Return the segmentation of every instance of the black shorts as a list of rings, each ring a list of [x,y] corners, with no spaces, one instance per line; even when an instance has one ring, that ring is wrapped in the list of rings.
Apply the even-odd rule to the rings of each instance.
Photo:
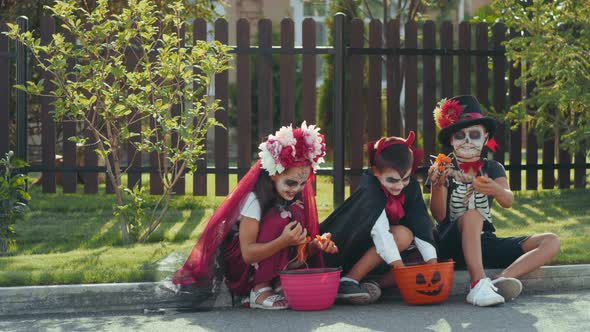
[[[493,232],[486,231],[481,233],[481,239],[482,259],[484,268],[503,268],[507,267],[525,253],[522,248],[522,244],[529,236],[522,236],[501,238],[496,236]],[[461,235],[459,231],[457,222],[453,222],[448,225],[440,225],[439,230],[439,237],[437,241],[437,246],[439,261],[454,259],[456,268],[466,268],[465,260],[463,255]]]

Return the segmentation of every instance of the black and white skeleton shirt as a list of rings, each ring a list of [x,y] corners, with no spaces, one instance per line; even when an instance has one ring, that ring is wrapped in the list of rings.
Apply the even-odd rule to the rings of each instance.
[[[493,203],[493,197],[474,191],[472,183],[464,183],[449,176],[449,186],[447,202],[447,215],[445,222],[449,221],[453,222],[457,220],[469,209],[475,209],[480,212],[484,219],[484,224],[483,231],[490,231],[494,232],[495,230],[492,224],[491,207]],[[484,159],[482,169],[478,172],[478,176],[486,174],[489,178],[494,179],[507,176],[503,165],[496,161]],[[453,160],[456,169],[458,169],[457,162]]]

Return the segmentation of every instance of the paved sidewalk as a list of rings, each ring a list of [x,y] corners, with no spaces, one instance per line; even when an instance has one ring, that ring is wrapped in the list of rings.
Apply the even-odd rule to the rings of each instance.
[[[534,331],[585,332],[590,330],[590,322],[587,317],[590,310],[590,290],[555,294],[546,294],[523,295],[514,301],[496,307],[484,308],[475,307],[466,303],[463,296],[451,296],[445,304],[425,306],[411,306],[401,302],[383,301],[367,306],[337,305],[328,310],[313,312],[301,312],[290,310],[269,312],[265,310],[233,309],[223,309],[205,312],[179,312],[171,310],[156,314],[146,314],[133,312],[68,314],[7,317],[0,318],[0,331],[102,331],[117,332],[140,331],[144,332],[179,331],[221,331],[226,332],[241,331],[270,331],[274,332],[305,331],[340,332],[389,331],[438,331],[442,332],[459,331],[509,331],[530,332]]]
[[[161,308],[192,308],[192,310],[206,310],[227,308],[232,306],[231,298],[226,290],[222,290],[217,296],[211,296],[207,292],[196,293],[189,296],[178,296],[159,288],[157,283],[124,283],[117,284],[64,285],[54,286],[0,287],[0,316],[64,313],[80,313],[126,311],[134,311],[139,312],[157,310]],[[543,267],[521,278],[524,286],[524,294],[547,292],[555,293],[590,289],[590,263],[581,265],[571,265],[549,266]],[[469,279],[466,271],[455,271],[453,286],[451,295],[465,295],[468,289]],[[382,302],[388,302],[400,301],[397,289],[385,292]],[[493,275],[500,270],[487,270],[487,275]]]

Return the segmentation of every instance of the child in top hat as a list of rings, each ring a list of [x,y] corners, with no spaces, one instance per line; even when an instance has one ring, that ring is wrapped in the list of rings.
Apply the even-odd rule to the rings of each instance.
[[[381,293],[381,287],[393,286],[392,268],[405,266],[401,255],[413,242],[426,263],[437,263],[437,258],[433,235],[433,223],[428,214],[419,183],[413,175],[423,157],[423,152],[414,146],[415,134],[411,131],[407,139],[396,137],[385,137],[367,144],[368,156],[370,168],[363,173],[359,188],[320,225],[320,233],[330,233],[340,252],[331,255],[324,255],[325,265],[334,267],[341,266],[343,270],[337,297],[353,304],[366,304],[376,301]],[[380,275],[380,279],[376,282],[371,281],[361,282],[370,273]]]
[[[511,208],[514,197],[508,184],[504,167],[496,161],[485,159],[486,147],[495,152],[496,145],[493,138],[496,126],[495,120],[482,114],[481,108],[476,98],[472,96],[458,96],[447,100],[443,99],[434,112],[436,124],[440,130],[438,135],[439,141],[445,150],[452,151],[452,167],[442,170],[436,161],[429,169],[427,185],[431,186],[430,210],[437,222],[439,255],[441,259],[453,258],[458,266],[467,266],[471,281],[471,288],[467,296],[467,302],[480,306],[488,306],[500,304],[519,296],[523,286],[517,278],[543,265],[558,253],[560,246],[559,239],[555,234],[547,233],[505,238],[496,237],[490,209],[494,198],[502,208]],[[505,268],[500,273],[491,279],[485,275],[484,268]]]

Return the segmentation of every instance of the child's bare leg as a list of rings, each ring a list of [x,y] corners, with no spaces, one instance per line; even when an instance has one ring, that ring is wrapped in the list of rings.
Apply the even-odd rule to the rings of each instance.
[[[367,275],[371,271],[378,266],[383,263],[383,260],[378,254],[374,246],[367,250],[358,262],[354,266],[345,277],[359,281]]]
[[[483,266],[481,248],[481,234],[483,227],[483,218],[477,210],[469,210],[459,219],[458,224],[459,232],[461,233],[463,253],[470,277],[472,282],[486,277]]]
[[[275,294],[273,290],[272,289],[263,293],[257,298],[256,297],[256,302],[257,304],[261,304],[264,300],[270,296]],[[271,287],[271,282],[261,282],[263,283],[256,284],[253,289],[256,291],[265,287]],[[279,300],[274,303],[273,306],[284,306],[288,305],[287,301],[285,300]]]
[[[363,278],[375,268],[384,262],[383,260],[378,254],[375,247],[371,247],[353,267],[346,276],[347,277],[356,280],[360,280]],[[413,239],[413,234],[407,227],[401,226],[391,226],[390,231],[394,238],[400,252],[406,249],[411,243]],[[382,285],[380,280],[378,284]],[[394,280],[391,275],[391,280]]]
[[[534,270],[543,265],[557,254],[560,249],[560,242],[558,237],[552,233],[545,233],[541,234],[536,234],[523,241],[521,245],[525,253],[499,274],[498,277],[510,277],[517,278]]]

